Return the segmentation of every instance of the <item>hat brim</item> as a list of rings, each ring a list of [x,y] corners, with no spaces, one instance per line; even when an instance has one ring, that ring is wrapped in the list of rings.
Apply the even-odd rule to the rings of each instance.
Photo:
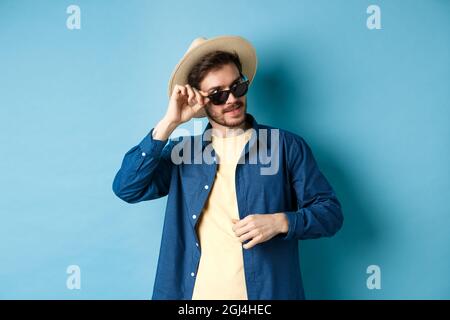
[[[238,54],[242,67],[242,73],[248,78],[251,84],[256,73],[257,63],[256,51],[252,44],[242,37],[236,36],[219,36],[214,38],[208,39],[193,49],[188,51],[178,63],[174,69],[170,78],[168,88],[168,96],[170,97],[175,85],[186,85],[189,72],[190,72],[195,64],[205,55],[210,52],[218,50],[229,52],[235,52]]]

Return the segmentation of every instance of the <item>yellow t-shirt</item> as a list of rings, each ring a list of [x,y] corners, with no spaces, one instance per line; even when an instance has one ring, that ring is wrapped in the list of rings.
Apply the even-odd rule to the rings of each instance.
[[[216,176],[209,196],[198,223],[198,233],[201,251],[201,256],[192,299],[197,300],[201,299],[206,300],[248,300],[243,263],[242,244],[232,230],[233,223],[231,219],[239,219],[235,185],[235,171],[237,163],[245,145],[251,137],[252,130],[248,129],[243,133],[236,136],[226,137],[219,137],[212,135],[212,142],[216,155],[219,160]]]

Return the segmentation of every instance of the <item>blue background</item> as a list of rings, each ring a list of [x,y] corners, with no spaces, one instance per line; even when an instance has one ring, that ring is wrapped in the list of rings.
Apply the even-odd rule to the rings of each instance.
[[[218,2],[208,1],[32,1],[0,0],[0,260],[0,298],[115,299],[147,299],[151,297],[160,243],[166,198],[130,205],[115,197],[110,187],[125,152],[140,141],[164,114],[168,103],[167,84],[171,71],[193,39],[199,36],[212,37],[225,34],[240,35],[251,41],[257,50],[259,61],[257,74],[248,96],[248,108],[259,122],[288,129],[304,137],[311,147],[322,170],[335,188],[344,209],[345,221],[343,229],[333,238],[301,242],[301,262],[307,298],[336,299],[450,298],[450,213],[448,201],[450,193],[450,89],[450,0],[371,1],[359,0],[259,1],[255,0]],[[382,30],[369,30],[366,26],[367,8],[371,3],[381,6]],[[68,30],[66,9],[71,3],[81,7],[81,30]],[[73,264],[81,267],[81,290],[68,290],[66,268]],[[373,264],[381,267],[381,290],[368,290],[366,268]],[[184,126],[192,130],[192,121]]]

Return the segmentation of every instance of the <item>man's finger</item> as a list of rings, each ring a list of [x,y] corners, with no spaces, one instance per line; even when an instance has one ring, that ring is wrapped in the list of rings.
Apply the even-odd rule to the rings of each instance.
[[[247,240],[252,239],[257,236],[258,236],[258,231],[256,230],[252,230],[250,231],[245,233],[241,236],[239,237],[239,241],[242,242],[246,241]]]
[[[243,245],[244,250],[245,249],[249,249],[256,245],[256,244],[260,243],[261,237],[259,236],[254,237],[250,242],[249,242]]]
[[[192,88],[194,91],[197,101],[198,104],[203,105],[205,104],[204,99],[205,99],[196,88],[192,87]]]
[[[174,89],[174,90],[176,93],[177,94],[179,93],[184,96],[185,94],[186,96],[186,88],[184,86],[176,85]]]
[[[201,90],[198,91],[204,96],[207,97],[209,94],[208,93]]]
[[[246,225],[240,228],[235,229],[234,231],[237,237],[238,235],[238,237],[246,233],[251,231],[252,229],[253,231],[253,226],[250,224],[246,224]]]
[[[232,226],[233,231],[235,231],[245,226],[248,223],[243,219],[238,221],[233,225],[233,228]]]
[[[210,101],[210,97],[209,99],[208,94],[200,90],[197,91],[199,92],[202,97],[203,95],[203,102],[204,104],[208,104]]]
[[[188,84],[185,85],[185,86],[187,90],[188,96],[188,103],[190,104],[194,104],[196,100],[195,92],[193,91],[191,86]]]
[[[241,228],[247,224],[251,218],[249,218],[253,215],[249,215],[244,218],[240,220],[233,226],[233,230],[237,230],[237,229]]]

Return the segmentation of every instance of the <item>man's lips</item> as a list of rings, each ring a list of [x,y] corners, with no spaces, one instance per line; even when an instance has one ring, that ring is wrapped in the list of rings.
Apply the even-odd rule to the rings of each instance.
[[[239,106],[235,106],[224,111],[224,113],[227,113],[238,109],[241,108],[241,105],[237,105]]]

